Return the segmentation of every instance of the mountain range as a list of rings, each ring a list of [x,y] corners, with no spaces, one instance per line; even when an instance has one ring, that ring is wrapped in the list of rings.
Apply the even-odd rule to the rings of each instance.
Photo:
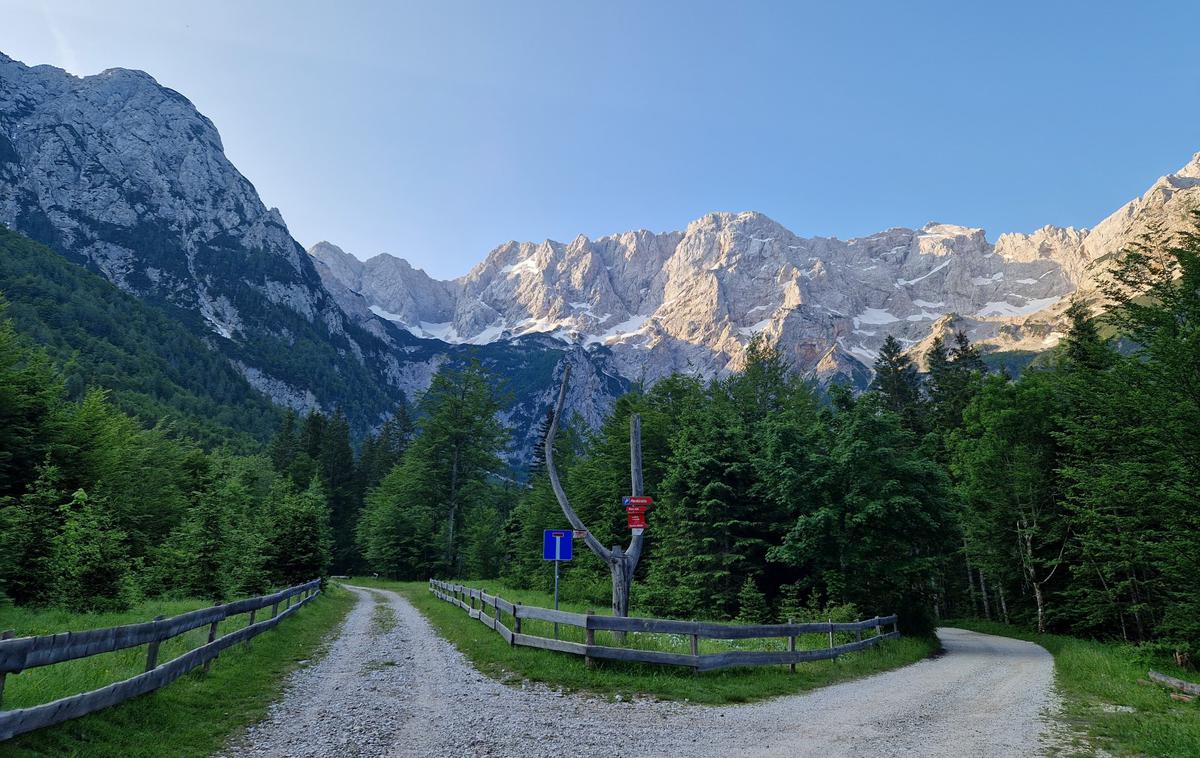
[[[178,323],[266,399],[300,411],[341,408],[359,432],[377,427],[404,397],[416,397],[444,363],[480,360],[505,379],[505,420],[514,430],[513,463],[526,460],[563,365],[573,366],[569,410],[594,427],[629,386],[680,371],[715,377],[740,367],[748,341],[758,334],[779,347],[796,368],[820,383],[839,381],[864,387],[881,341],[892,333],[919,357],[933,336],[960,328],[991,352],[1038,351],[1053,346],[1062,335],[1063,310],[1072,296],[1093,297],[1107,262],[1152,224],[1179,228],[1200,199],[1200,155],[1088,230],[1046,226],[1032,233],[1002,233],[992,244],[981,229],[932,222],[918,229],[896,228],[852,240],[800,237],[760,213],[710,213],[677,232],[638,231],[562,242],[506,242],[459,279],[439,282],[400,258],[382,254],[363,261],[325,241],[306,251],[291,237],[279,210],[266,208],[253,186],[226,158],[217,128],[184,97],[142,72],[116,68],[81,78],[49,66],[27,66],[0,53],[0,223],[47,248]],[[10,300],[21,296],[13,281],[0,281]]]
[[[989,351],[1040,351],[1054,346],[1063,335],[1063,313],[1072,296],[1094,297],[1108,262],[1156,222],[1169,229],[1183,227],[1200,199],[1199,155],[1090,229],[1046,226],[1031,233],[1003,233],[991,244],[982,229],[932,222],[918,229],[894,228],[852,240],[800,237],[759,212],[710,213],[677,232],[654,233],[644,230],[570,242],[504,243],[462,278],[436,281],[404,260],[382,253],[363,262],[326,241],[309,248],[344,309],[365,309],[419,336],[454,343],[490,344],[533,333],[548,334],[568,344],[609,348],[622,375],[653,380],[681,370],[714,376],[740,367],[748,340],[760,334],[782,349],[793,365],[819,379],[863,382],[885,337],[892,334],[920,358],[933,336],[960,330]]]

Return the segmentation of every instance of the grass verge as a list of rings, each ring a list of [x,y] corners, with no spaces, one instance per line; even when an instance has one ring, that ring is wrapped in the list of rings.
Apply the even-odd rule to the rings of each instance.
[[[426,582],[398,582],[356,577],[347,583],[398,591],[412,603],[446,639],[456,646],[481,672],[505,682],[528,680],[572,691],[587,691],[610,697],[632,698],[642,696],[710,704],[740,703],[805,691],[909,664],[931,655],[938,647],[935,640],[911,638],[888,641],[866,651],[845,655],[835,661],[821,661],[797,664],[797,673],[791,674],[786,666],[740,668],[695,674],[687,668],[603,661],[590,670],[580,656],[509,645],[495,632],[469,617],[464,611],[432,596]],[[553,601],[539,593],[513,590],[492,581],[482,585],[512,601],[549,607]],[[643,647],[677,650],[689,643],[677,635],[629,635],[630,643]],[[582,630],[560,625],[560,637],[566,639],[582,638]],[[562,610],[587,611],[577,604],[561,603]],[[550,625],[545,628],[529,632],[550,636]],[[612,644],[597,633],[597,644]],[[766,644],[784,645],[784,641],[772,641]],[[704,644],[720,644],[705,639]]]
[[[160,690],[97,713],[0,743],[0,753],[7,758],[31,758],[35,756],[106,758],[141,758],[210,756],[236,731],[262,718],[282,687],[286,675],[317,654],[322,642],[355,603],[352,593],[331,585],[322,595],[249,643],[223,652],[206,676],[197,669]],[[8,676],[4,694],[4,709],[26,707],[102,686],[142,672],[145,661],[145,646],[34,669]],[[0,628],[15,628],[19,636],[109,626],[147,620],[159,614],[172,615],[206,605],[200,601],[151,602],[121,614],[70,614],[60,611],[36,611],[9,608],[0,613]],[[207,626],[161,644],[159,661],[163,662],[207,641]],[[218,632],[224,634],[246,624],[246,615],[222,623]]]
[[[1172,700],[1164,689],[1157,686],[1142,686],[1137,683],[1151,668],[1190,681],[1198,681],[1197,673],[1180,670],[1167,658],[1150,655],[1131,645],[1091,641],[1060,635],[1034,633],[1017,627],[987,621],[959,620],[945,625],[1036,642],[1054,656],[1057,688],[1063,699],[1064,717],[1068,724],[1087,736],[1088,743],[1075,746],[1086,755],[1099,747],[1119,755],[1158,756],[1173,758],[1195,758],[1200,755],[1200,701],[1185,703]]]

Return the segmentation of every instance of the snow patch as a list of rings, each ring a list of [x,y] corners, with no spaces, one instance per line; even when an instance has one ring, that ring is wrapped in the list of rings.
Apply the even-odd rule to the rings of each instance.
[[[500,269],[500,273],[510,276],[514,274],[520,274],[526,271],[534,272],[538,269],[535,261],[531,258],[528,258],[515,264],[510,264],[505,266]]]
[[[896,279],[896,284],[900,286],[909,286],[920,282],[941,270],[950,265],[951,260],[947,260],[936,267],[926,274],[911,280]]]
[[[946,306],[944,301],[935,302],[931,302],[918,299],[913,299],[913,304],[922,308],[937,308]]]
[[[885,310],[872,308],[866,308],[864,311],[853,318],[854,326],[858,327],[862,324],[882,325],[896,322],[900,320]]]
[[[385,310],[377,305],[370,305],[369,310],[376,315],[390,321],[405,323],[405,319],[399,315]]]
[[[1061,296],[1047,298],[1031,299],[1024,305],[1017,306],[1007,302],[989,302],[974,315],[978,317],[998,316],[1003,317],[1016,317],[1030,315],[1053,305],[1061,300]]]
[[[997,272],[989,277],[973,277],[971,281],[973,285],[982,286],[998,282],[1004,279],[1004,272]]]
[[[742,327],[737,330],[740,335],[747,336],[751,336],[763,331],[772,323],[771,319],[765,319],[754,324],[748,327]]]
[[[838,344],[848,353],[864,362],[867,367],[873,366],[877,356],[876,352],[872,351],[861,345],[847,346],[843,338],[838,338]]]

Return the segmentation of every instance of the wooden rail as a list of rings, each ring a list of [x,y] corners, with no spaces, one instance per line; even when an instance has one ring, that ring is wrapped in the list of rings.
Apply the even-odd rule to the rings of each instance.
[[[512,603],[478,589],[430,579],[430,591],[440,599],[458,606],[485,625],[495,630],[511,645],[520,645],[581,655],[587,658],[686,666],[698,672],[731,667],[785,664],[793,667],[800,662],[830,659],[873,646],[883,640],[899,637],[896,616],[878,617],[855,622],[830,622],[757,625],[730,625],[717,623],[574,613]],[[594,632],[600,631],[671,634],[691,637],[690,653],[682,653],[596,645]],[[734,650],[700,655],[697,644],[700,638],[727,640],[763,638],[786,638],[789,650],[771,651]],[[538,620],[585,629],[586,642],[553,639],[522,632],[522,620]],[[830,646],[820,649],[796,650],[795,639],[800,634],[829,634]],[[853,632],[855,641],[838,645],[833,644],[834,632]],[[512,630],[502,622],[504,614],[513,618]],[[894,627],[891,632],[883,633],[885,624]],[[874,635],[864,636],[867,630],[874,630]]]
[[[92,691],[66,697],[45,704],[8,711],[0,711],[0,742],[16,735],[67,721],[111,706],[162,687],[195,668],[208,665],[224,650],[238,643],[247,641],[272,627],[320,594],[320,583],[318,579],[271,594],[201,609],[169,618],[160,617],[144,623],[42,636],[0,639],[0,694],[6,674],[147,644],[147,664],[143,673]],[[183,633],[204,626],[209,626],[209,642],[163,664],[157,662],[160,643]],[[216,636],[217,623],[243,613],[250,613],[249,625],[223,636]],[[272,608],[271,617],[255,621],[256,611],[268,606]],[[285,602],[288,606],[279,612],[279,605]],[[291,601],[298,595],[304,596],[296,602]]]
[[[1156,671],[1150,670],[1148,674],[1150,680],[1160,684],[1187,694],[1195,696],[1200,696],[1200,684],[1185,681],[1160,673]]]

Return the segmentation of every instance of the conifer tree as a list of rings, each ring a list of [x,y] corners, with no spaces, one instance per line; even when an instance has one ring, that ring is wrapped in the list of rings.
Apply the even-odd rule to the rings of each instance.
[[[915,367],[905,352],[900,342],[893,335],[887,335],[874,364],[875,375],[870,388],[880,393],[884,399],[887,408],[901,417],[907,427],[914,431],[920,431],[920,386]]]
[[[283,474],[288,472],[299,449],[296,413],[291,409],[287,409],[278,431],[271,444],[270,451],[271,460],[276,471]]]
[[[832,418],[833,435],[819,484],[823,492],[823,500],[807,513],[801,514],[781,545],[771,551],[772,558],[802,569],[814,586],[833,602],[853,603],[867,613],[900,614],[902,628],[926,634],[932,627],[932,587],[948,549],[949,502],[945,475],[939,467],[918,451],[910,433],[902,427],[898,417],[882,408],[880,397],[870,392]]]
[[[447,575],[459,576],[464,567],[462,529],[469,506],[487,496],[493,476],[502,470],[501,452],[507,444],[508,432],[496,417],[500,404],[492,378],[476,360],[463,367],[443,366],[420,401],[421,417],[420,430],[404,454],[403,460],[368,498],[365,527],[358,530],[363,549],[377,571],[385,566],[389,571],[426,572],[435,567],[409,563],[414,553],[409,547],[408,530],[423,528],[426,507],[435,520],[436,535],[424,534],[426,542],[432,537],[440,549],[441,560],[436,568]],[[389,521],[403,520],[403,531],[388,526]],[[388,528],[380,534],[370,532],[370,526]]]

